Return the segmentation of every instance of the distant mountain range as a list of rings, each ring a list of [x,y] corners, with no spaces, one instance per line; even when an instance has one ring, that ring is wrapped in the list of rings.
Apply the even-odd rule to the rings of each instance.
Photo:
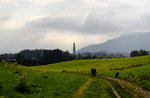
[[[119,52],[124,52],[128,53],[132,51],[133,50],[138,50],[143,49],[149,51],[150,51],[150,32],[145,32],[147,33],[135,33],[127,34],[120,36],[120,37],[109,40],[101,44],[96,44],[87,46],[82,48],[77,51],[78,53],[81,52],[79,53],[88,52],[93,52],[106,51],[110,53]]]

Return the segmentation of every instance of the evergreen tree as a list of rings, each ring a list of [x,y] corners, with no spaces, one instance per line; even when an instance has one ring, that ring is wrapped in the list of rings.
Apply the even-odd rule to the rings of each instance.
[[[136,50],[131,51],[130,56],[131,57],[141,56],[148,55],[148,51],[146,51],[142,49],[138,51]]]
[[[130,57],[134,57],[139,56],[139,52],[137,50],[133,50],[132,52],[131,50]]]

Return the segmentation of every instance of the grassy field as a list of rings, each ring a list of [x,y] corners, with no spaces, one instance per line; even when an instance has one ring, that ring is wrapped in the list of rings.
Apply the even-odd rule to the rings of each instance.
[[[150,91],[150,56],[144,56],[140,57],[124,58],[102,59],[80,60],[76,60],[72,61],[53,64],[41,66],[25,67],[20,65],[8,63],[4,61],[0,63],[0,97],[3,96],[7,98],[17,97],[20,98],[39,98],[43,97],[50,98],[70,98],[74,97],[91,98],[100,98],[98,97],[105,98],[114,98],[118,95],[114,93],[116,91],[120,97],[125,98],[129,98],[135,96],[131,91],[133,91],[127,88],[126,88],[119,83],[112,81],[106,79],[98,78],[98,76],[112,77],[113,78],[121,79],[132,82],[134,84],[135,84],[148,91]],[[91,73],[90,72],[91,68],[96,68],[97,70],[97,77],[91,77]],[[119,76],[115,78],[115,74],[119,71]]]
[[[82,95],[86,98],[115,98],[115,96],[112,91],[110,86],[109,85],[111,84],[107,81],[102,79],[95,79],[97,78],[93,79],[91,83],[90,82],[90,86],[89,84],[86,89],[83,93],[85,93]]]
[[[140,85],[140,86],[144,88],[142,89],[149,90],[150,90],[150,64],[148,64],[146,65],[137,67],[133,67],[128,69],[118,70],[105,71],[100,74],[104,76],[114,77],[115,79],[115,75],[118,71],[119,72],[119,76],[116,78],[118,78],[132,82],[138,84],[136,85]]]
[[[59,63],[53,64],[42,66],[30,67],[34,69],[34,70],[38,69],[37,70],[41,69],[39,70],[50,71],[55,71],[59,72],[65,70],[68,72],[72,72],[85,73],[90,73],[90,71],[92,67],[97,69],[97,72],[98,74],[102,72],[103,71],[107,71],[111,69],[122,68],[126,68],[126,67],[135,65],[144,64],[150,63],[150,56],[142,56],[144,57],[140,57],[124,58],[120,58],[104,59],[99,59],[83,60],[77,60],[66,62]]]
[[[73,74],[68,75],[67,73],[48,72],[38,71],[31,70],[22,68],[21,66],[16,66],[12,64],[3,63],[3,65],[1,62],[0,69],[0,96],[2,96],[10,98],[18,97],[19,98],[41,98],[45,97],[50,98],[56,97],[63,98],[69,98],[73,96],[74,92],[78,90],[78,88],[86,82],[87,78],[86,77]]]

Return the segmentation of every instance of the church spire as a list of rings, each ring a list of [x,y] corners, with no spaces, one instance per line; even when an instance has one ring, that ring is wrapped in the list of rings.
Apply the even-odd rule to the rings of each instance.
[[[75,42],[73,44],[73,55],[75,55],[76,51]]]
[[[73,59],[77,58],[76,57],[76,52],[75,41],[73,44]]]

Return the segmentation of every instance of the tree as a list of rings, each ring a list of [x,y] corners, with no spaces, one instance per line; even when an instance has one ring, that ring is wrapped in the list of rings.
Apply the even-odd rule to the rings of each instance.
[[[24,56],[23,58],[23,54],[22,56],[19,52],[16,56],[17,63],[19,64],[23,64]]]
[[[97,56],[95,55],[94,54],[92,58],[94,59],[97,59]]]
[[[132,52],[131,50],[130,57],[134,57],[139,56],[139,52],[137,50],[133,50]]]
[[[83,59],[83,56],[79,53],[77,57],[79,59]]]
[[[139,50],[135,50],[131,51],[130,56],[131,57],[141,56],[148,55],[148,51],[146,51],[142,49],[141,50],[137,51]]]
[[[140,50],[139,51],[139,56],[141,56],[148,55],[148,51],[146,51],[142,49]]]
[[[88,54],[82,58],[86,59],[92,59],[92,58],[91,54]]]

